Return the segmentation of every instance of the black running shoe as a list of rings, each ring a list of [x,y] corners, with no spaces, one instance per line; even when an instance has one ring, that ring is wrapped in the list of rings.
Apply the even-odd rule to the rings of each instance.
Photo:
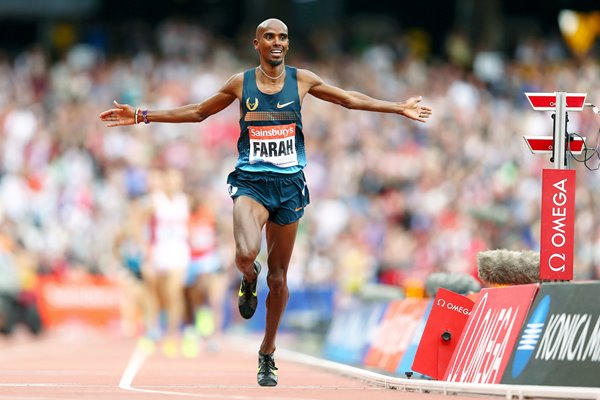
[[[257,278],[251,283],[246,282],[242,275],[241,283],[238,295],[238,305],[239,311],[242,317],[246,319],[250,319],[254,314],[256,310],[257,306],[257,287],[258,276],[261,270],[261,265],[256,260],[254,263],[254,268],[257,274]]]
[[[258,368],[257,381],[260,386],[276,386],[278,383],[277,367],[275,366],[275,362],[273,353],[269,354],[264,354],[259,351],[258,362]]]

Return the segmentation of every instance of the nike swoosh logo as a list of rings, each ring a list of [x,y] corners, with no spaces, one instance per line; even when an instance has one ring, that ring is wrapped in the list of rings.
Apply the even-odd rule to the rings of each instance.
[[[283,108],[295,102],[296,101],[291,101],[283,104],[279,104],[279,101],[276,106],[278,109]]]
[[[240,297],[244,296],[244,294],[241,289],[240,287],[238,294],[239,298]],[[257,297],[257,291],[253,291],[252,293],[254,297]]]

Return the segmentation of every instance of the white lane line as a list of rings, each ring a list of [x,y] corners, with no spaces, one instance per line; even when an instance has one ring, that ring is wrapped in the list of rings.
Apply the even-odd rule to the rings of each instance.
[[[150,389],[137,387],[133,387],[132,384],[137,374],[154,350],[140,348],[137,344],[121,377],[118,387],[123,390],[144,393],[165,395],[186,397],[220,399],[243,400],[256,400],[257,396],[213,394],[193,393]],[[263,397],[258,397],[263,400],[288,400],[288,397]],[[295,398],[295,400],[319,400],[314,398]],[[231,385],[230,389],[243,389],[245,388]],[[224,385],[219,387],[227,387]],[[259,386],[254,387],[258,389]]]
[[[141,369],[147,359],[155,351],[148,349],[141,349],[137,344],[133,352],[123,373],[118,386],[120,389],[125,390],[146,393],[163,394],[167,395],[180,396],[194,397],[194,394],[182,392],[178,392],[159,390],[136,388],[132,387],[132,383],[140,369]]]
[[[132,387],[124,388],[121,389],[137,392],[178,396],[201,398],[221,399],[242,400],[289,400],[289,397],[258,396],[254,395],[252,396],[238,395],[212,394],[178,392],[158,390],[154,390]],[[294,397],[294,400],[319,400],[316,398],[308,398]],[[260,389],[257,385],[255,389]]]
[[[133,352],[123,373],[119,383],[119,388],[127,390],[131,389],[131,384],[139,371],[148,357],[153,351],[149,350],[145,351],[141,350],[137,344]]]
[[[230,396],[206,395],[198,393],[175,392],[168,390],[164,390],[144,389],[131,386],[136,376],[150,355],[154,352],[154,348],[141,346],[138,343],[135,347],[123,374],[119,383],[119,389],[128,390],[134,392],[159,394],[163,394],[172,396],[195,397],[199,397],[204,398],[208,397],[217,398],[223,398],[228,397],[235,399],[245,400],[251,398],[246,396]]]

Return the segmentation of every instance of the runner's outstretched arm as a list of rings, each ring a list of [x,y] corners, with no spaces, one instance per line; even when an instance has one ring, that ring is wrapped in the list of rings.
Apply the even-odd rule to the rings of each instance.
[[[348,91],[328,84],[315,74],[307,70],[301,70],[298,74],[302,84],[308,93],[322,100],[337,104],[349,109],[351,109],[398,114],[417,121],[426,122],[427,118],[432,114],[432,110],[429,106],[420,105],[421,97],[412,97],[404,101],[398,102],[387,101],[376,99],[356,91]]]
[[[230,78],[218,92],[204,101],[198,104],[191,104],[167,110],[146,110],[146,120],[149,122],[166,122],[171,123],[194,122],[200,122],[212,115],[221,111],[231,104],[235,99],[241,97],[241,89],[243,81],[243,74],[236,74]],[[144,122],[143,110],[135,108],[127,104],[121,104],[114,100],[115,107],[101,113],[99,117],[102,121],[107,122],[109,127],[128,125]],[[138,112],[136,122],[136,109]]]

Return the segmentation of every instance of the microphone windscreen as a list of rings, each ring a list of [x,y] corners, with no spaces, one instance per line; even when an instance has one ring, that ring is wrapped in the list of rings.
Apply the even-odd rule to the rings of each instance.
[[[429,296],[435,297],[439,288],[443,288],[462,295],[474,292],[478,292],[481,288],[480,283],[471,275],[464,273],[457,273],[440,272],[429,275],[426,281],[425,286],[426,291]]]
[[[493,284],[506,284],[510,285],[536,283],[539,282],[539,274],[540,260],[539,253],[532,251],[511,251],[502,249],[479,252],[477,256],[477,263],[479,276],[482,281]]]

